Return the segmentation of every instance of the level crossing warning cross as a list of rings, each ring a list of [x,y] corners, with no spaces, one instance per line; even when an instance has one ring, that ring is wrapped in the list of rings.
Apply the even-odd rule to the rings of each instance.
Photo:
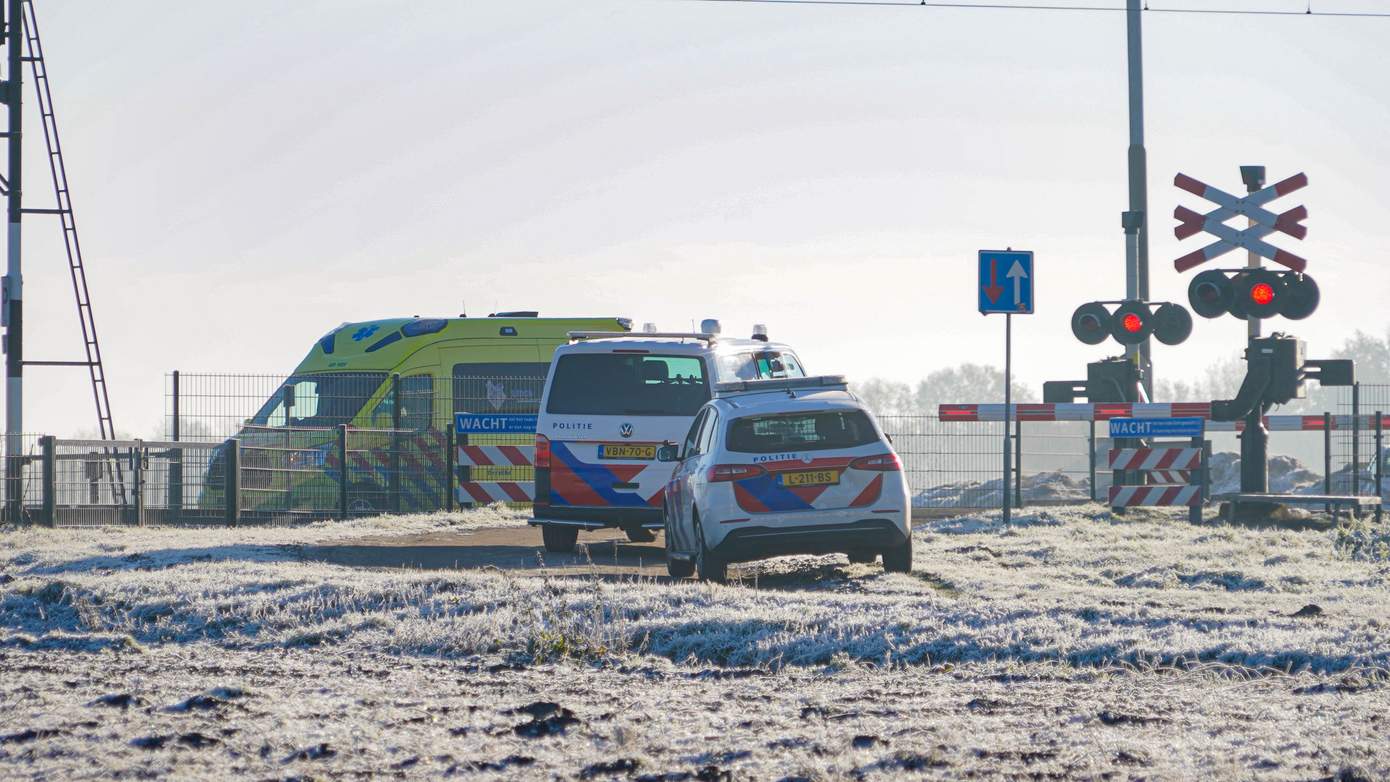
[[[1216,237],[1217,241],[1175,260],[1176,271],[1183,272],[1238,248],[1242,248],[1299,272],[1304,271],[1308,262],[1304,259],[1264,241],[1264,237],[1277,231],[1302,240],[1308,231],[1301,223],[1309,214],[1305,206],[1299,206],[1277,215],[1263,207],[1271,201],[1308,185],[1307,175],[1300,173],[1242,197],[1230,194],[1179,172],[1173,181],[1177,187],[1213,202],[1219,207],[1203,215],[1179,205],[1173,216],[1180,222],[1173,231],[1178,239],[1184,239],[1204,231]],[[1236,216],[1246,216],[1255,224],[1241,230],[1225,223]]]

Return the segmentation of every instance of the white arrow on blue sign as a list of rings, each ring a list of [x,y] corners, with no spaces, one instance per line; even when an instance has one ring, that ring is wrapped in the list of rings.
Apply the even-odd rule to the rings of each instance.
[[[1034,310],[1034,282],[1033,253],[1029,251],[998,251],[980,250],[979,255],[979,283],[978,290],[979,312],[983,314],[999,313],[1010,314],[1032,314]]]

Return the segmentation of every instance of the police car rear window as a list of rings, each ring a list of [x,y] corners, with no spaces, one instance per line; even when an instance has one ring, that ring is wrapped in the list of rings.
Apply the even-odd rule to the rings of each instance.
[[[878,442],[878,435],[866,414],[861,411],[851,410],[744,417],[730,421],[726,447],[730,451],[748,453],[770,453],[786,451],[807,451],[852,448]]]
[[[703,360],[697,357],[642,354],[618,354],[596,353],[562,356],[557,360],[546,411],[555,414],[647,416],[693,416],[710,396]]]

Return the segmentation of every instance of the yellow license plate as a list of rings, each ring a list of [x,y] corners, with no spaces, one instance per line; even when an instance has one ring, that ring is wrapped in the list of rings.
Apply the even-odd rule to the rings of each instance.
[[[617,459],[652,460],[656,458],[657,445],[651,444],[647,445],[625,444],[606,444],[600,444],[598,455],[600,459]]]
[[[534,467],[523,465],[487,465],[469,467],[469,477],[472,482],[529,482],[534,481],[535,477]]]
[[[792,487],[826,485],[838,484],[840,476],[839,470],[817,470],[809,471],[780,473],[778,477],[781,485],[785,487]]]

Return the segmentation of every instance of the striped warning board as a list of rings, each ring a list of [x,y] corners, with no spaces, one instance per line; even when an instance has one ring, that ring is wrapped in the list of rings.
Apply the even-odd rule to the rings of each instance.
[[[1109,453],[1109,469],[1116,470],[1145,471],[1193,470],[1200,469],[1203,449],[1194,447],[1150,447],[1146,448],[1112,448]]]
[[[1110,488],[1110,507],[1173,506],[1200,507],[1203,502],[1202,489],[1201,485],[1154,485],[1140,486],[1118,485]]]
[[[456,498],[461,505],[484,505],[498,502],[515,503],[531,503],[534,499],[534,483],[508,482],[486,482],[460,481]]]
[[[459,445],[458,450],[458,465],[465,466],[485,467],[492,466],[532,466],[534,458],[535,445]]]

